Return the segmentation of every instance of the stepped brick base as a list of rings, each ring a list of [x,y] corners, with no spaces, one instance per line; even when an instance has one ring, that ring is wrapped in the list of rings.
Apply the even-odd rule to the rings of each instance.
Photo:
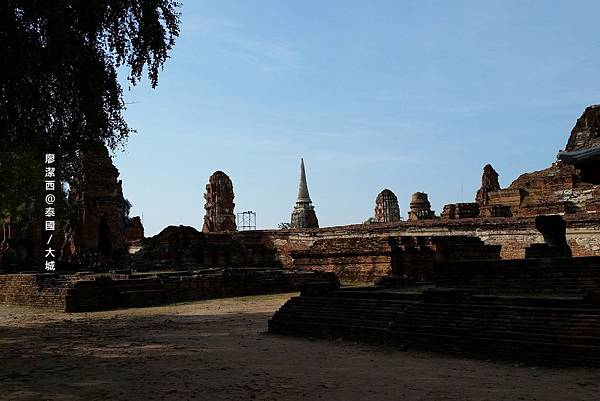
[[[575,259],[537,259],[517,261],[489,261],[449,263],[437,268],[436,282],[395,288],[378,286],[336,290],[313,294],[307,289],[299,296],[291,299],[269,320],[269,331],[273,333],[328,338],[342,337],[347,339],[390,344],[446,352],[551,364],[588,365],[600,365],[600,257]]]

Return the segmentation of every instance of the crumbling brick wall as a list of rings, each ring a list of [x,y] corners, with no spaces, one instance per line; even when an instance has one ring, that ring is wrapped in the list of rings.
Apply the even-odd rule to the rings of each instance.
[[[74,312],[157,305],[194,300],[287,292],[297,290],[300,284],[310,281],[324,281],[337,282],[335,276],[321,273],[303,272],[289,272],[278,269],[216,269],[202,272],[194,271],[185,271],[135,275],[113,274],[74,275],[44,274],[12,274],[0,275],[0,303],[17,305],[49,307],[63,311]]]
[[[525,257],[525,249],[535,243],[543,242],[543,237],[535,227],[535,218],[497,217],[498,218],[440,219],[357,225],[312,229],[246,231],[233,233],[203,234],[190,227],[170,227],[160,234],[146,241],[144,248],[139,252],[138,261],[140,268],[223,267],[249,266],[260,267],[282,267],[286,269],[314,269],[334,272],[350,280],[370,282],[390,272],[390,258],[386,243],[387,238],[396,236],[415,236],[432,237],[463,236],[480,238],[486,245],[501,245],[500,257],[504,259],[521,259]],[[567,226],[566,236],[574,256],[600,256],[600,214],[563,215]],[[319,243],[330,245],[330,250],[314,245]]]
[[[0,276],[0,303],[31,306],[38,306],[58,308],[60,309],[64,307],[66,300],[67,288],[63,279],[58,274],[6,274]]]

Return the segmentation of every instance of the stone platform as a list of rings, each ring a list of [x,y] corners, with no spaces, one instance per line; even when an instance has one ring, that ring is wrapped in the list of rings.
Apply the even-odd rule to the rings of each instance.
[[[580,365],[600,365],[600,257],[570,258],[457,262],[446,263],[437,267],[434,281],[426,283],[405,285],[394,288],[379,286],[339,289],[325,283],[305,287],[300,296],[290,299],[269,321],[270,333],[328,338],[339,338],[395,345],[405,347],[540,363]]]
[[[33,273],[29,274],[0,274],[0,303],[31,306],[49,307],[67,312],[95,311],[122,308],[151,306],[179,302],[216,298],[289,292],[297,290],[304,283],[314,281],[338,282],[334,274],[306,272],[291,273],[276,269],[237,269],[212,269],[129,274],[108,273],[46,274]]]

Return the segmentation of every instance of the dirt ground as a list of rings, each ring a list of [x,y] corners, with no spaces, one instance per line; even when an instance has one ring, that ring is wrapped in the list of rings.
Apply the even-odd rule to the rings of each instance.
[[[7,400],[345,400],[558,400],[600,400],[600,369],[532,367],[517,363],[487,361],[414,351],[403,352],[397,349],[338,341],[327,341],[269,335],[266,331],[268,317],[292,295],[281,295],[214,300],[159,307],[78,314],[68,314],[21,307],[0,306],[0,400]]]

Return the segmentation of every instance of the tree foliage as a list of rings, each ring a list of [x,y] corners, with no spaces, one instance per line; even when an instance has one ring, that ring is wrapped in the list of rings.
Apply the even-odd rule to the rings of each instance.
[[[0,126],[3,136],[0,151],[18,152],[19,148],[51,149],[67,158],[88,143],[101,141],[113,148],[125,141],[131,131],[122,114],[125,107],[122,90],[117,77],[119,69],[128,69],[128,80],[134,86],[146,72],[153,87],[157,86],[159,73],[179,33],[179,2],[167,0],[1,0],[0,5],[0,54],[2,58],[0,74]]]
[[[43,153],[55,153],[57,157],[57,183],[69,182],[77,170],[77,152],[93,143],[102,142],[112,149],[125,142],[131,131],[123,116],[125,106],[122,88],[118,79],[118,72],[125,73],[130,84],[135,85],[146,75],[152,86],[157,87],[159,74],[179,33],[179,3],[173,0],[0,0],[0,214],[9,213],[24,232],[40,212],[43,189]],[[64,207],[65,194],[61,189],[59,198]]]

